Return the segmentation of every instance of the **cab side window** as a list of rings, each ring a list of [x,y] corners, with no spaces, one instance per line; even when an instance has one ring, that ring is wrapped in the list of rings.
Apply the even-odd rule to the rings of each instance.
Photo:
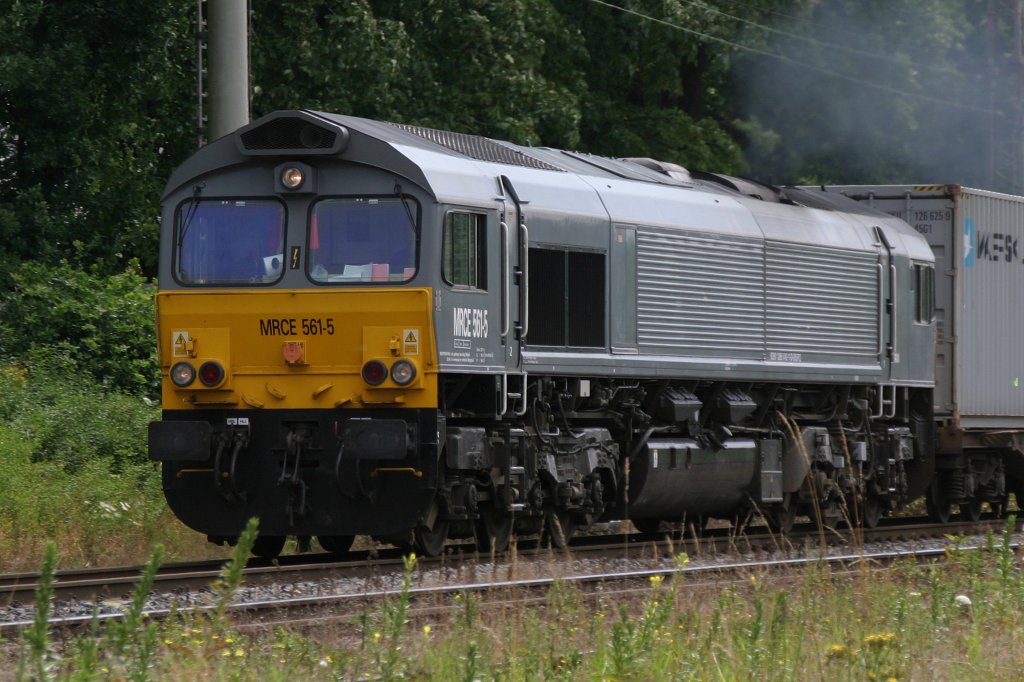
[[[445,221],[443,240],[443,279],[453,287],[486,290],[485,216],[481,214],[454,211],[447,214]]]
[[[916,304],[916,323],[930,324],[935,318],[935,299],[934,268],[926,265],[915,265],[917,299]]]

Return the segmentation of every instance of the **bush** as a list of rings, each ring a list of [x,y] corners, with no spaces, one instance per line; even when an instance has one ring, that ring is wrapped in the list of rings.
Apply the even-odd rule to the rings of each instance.
[[[110,276],[102,275],[95,266],[87,270],[77,268],[65,260],[57,267],[31,262],[21,263],[10,276],[14,286],[0,305],[0,356],[11,358],[31,358],[40,354],[51,357],[57,352],[70,367],[111,388],[134,395],[158,396],[159,370],[156,354],[151,283],[143,277],[137,260],[133,260],[123,272]]]
[[[115,392],[89,378],[75,374],[74,362],[66,356],[51,352],[38,352],[33,360],[0,368],[0,417],[9,424],[11,429],[27,441],[32,462],[44,461],[58,464],[68,471],[77,471],[90,461],[99,460],[109,472],[120,472],[131,466],[147,463],[147,425],[159,417],[159,409],[147,399]]]

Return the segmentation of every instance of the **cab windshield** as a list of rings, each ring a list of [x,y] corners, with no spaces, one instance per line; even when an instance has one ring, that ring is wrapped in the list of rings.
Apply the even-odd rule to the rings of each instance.
[[[175,277],[181,284],[204,285],[270,284],[280,279],[283,273],[285,221],[284,206],[275,200],[196,200],[185,202],[179,210],[176,237]]]
[[[335,198],[318,201],[314,206],[311,215],[309,253],[309,276],[314,281],[324,283],[374,282],[404,282],[412,279],[416,271],[416,260],[418,205],[409,198],[395,197],[365,198]]]

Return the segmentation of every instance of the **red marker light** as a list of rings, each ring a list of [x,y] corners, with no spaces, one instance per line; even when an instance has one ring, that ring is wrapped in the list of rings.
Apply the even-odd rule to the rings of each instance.
[[[381,360],[371,360],[364,365],[361,372],[363,380],[368,384],[372,386],[377,386],[384,382],[388,375],[388,369]]]
[[[199,377],[201,382],[208,387],[215,387],[223,381],[225,374],[223,367],[218,363],[214,361],[207,361],[200,366],[199,371]]]

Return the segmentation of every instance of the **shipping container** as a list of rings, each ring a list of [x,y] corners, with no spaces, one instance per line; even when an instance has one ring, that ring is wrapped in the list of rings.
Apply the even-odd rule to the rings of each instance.
[[[906,221],[927,239],[936,256],[935,300],[937,321],[935,415],[962,429],[998,429],[1024,426],[1024,241],[1024,197],[951,185],[879,185],[875,186],[830,186],[825,191],[838,192]]]

